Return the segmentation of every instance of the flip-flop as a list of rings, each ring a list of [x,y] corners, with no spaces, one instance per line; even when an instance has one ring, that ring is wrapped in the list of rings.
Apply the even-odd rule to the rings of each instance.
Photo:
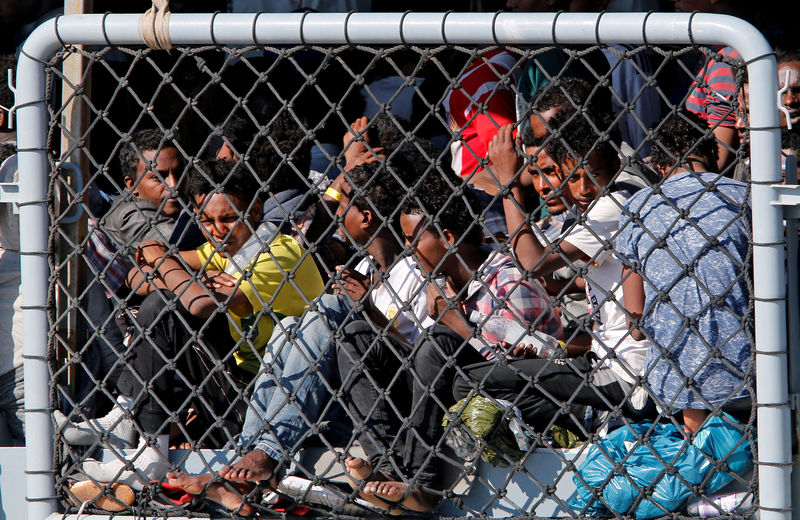
[[[150,481],[149,485],[152,495],[150,502],[156,505],[162,505],[168,507],[189,507],[195,500],[195,496],[188,493],[180,487],[174,486],[166,482],[156,481]]]

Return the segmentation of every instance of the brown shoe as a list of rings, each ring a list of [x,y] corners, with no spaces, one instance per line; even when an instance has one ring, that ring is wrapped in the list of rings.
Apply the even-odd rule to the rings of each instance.
[[[90,502],[95,507],[108,511],[115,512],[127,510],[133,504],[135,497],[133,490],[127,485],[118,483],[110,484],[95,482],[91,480],[78,482],[71,486],[68,493],[70,500],[75,504],[79,506],[86,502]]]

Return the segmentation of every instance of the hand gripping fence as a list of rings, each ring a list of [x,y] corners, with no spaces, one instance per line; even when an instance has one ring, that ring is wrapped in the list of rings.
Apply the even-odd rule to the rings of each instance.
[[[656,361],[647,372],[619,364],[622,375],[609,375],[605,362],[616,357],[609,345],[582,359],[587,364],[553,358],[528,374],[502,355],[484,371],[481,364],[504,335],[493,328],[491,315],[514,314],[527,305],[537,318],[511,320],[522,331],[514,338],[546,332],[549,307],[561,307],[549,333],[569,344],[579,336],[602,345],[603,304],[618,297],[595,270],[625,228],[604,235],[581,212],[579,199],[566,234],[544,237],[545,250],[567,257],[573,229],[604,245],[590,254],[568,259],[567,283],[579,276],[600,291],[568,307],[569,283],[535,309],[535,294],[547,258],[526,265],[518,240],[545,205],[513,199],[518,182],[499,182],[500,163],[462,146],[460,165],[475,162],[466,179],[496,186],[487,198],[525,216],[501,232],[491,229],[491,203],[468,208],[461,218],[483,234],[486,247],[514,256],[510,261],[518,276],[467,311],[470,295],[436,275],[463,267],[472,272],[467,282],[486,288],[490,265],[471,266],[468,228],[458,238],[446,209],[466,197],[445,150],[470,138],[466,129],[506,93],[517,94],[524,58],[547,71],[548,50],[566,57],[566,66],[544,74],[546,82],[557,82],[575,61],[593,74],[592,95],[611,89],[614,115],[605,123],[639,137],[634,154],[659,146],[658,121],[644,121],[638,110],[655,88],[655,102],[677,111],[687,96],[667,100],[665,63],[685,77],[702,80],[688,58],[692,52],[722,62],[721,46],[734,48],[749,73],[749,215],[753,232],[735,282],[751,287],[746,311],[739,311],[737,334],[748,337],[755,361],[742,371],[721,353],[728,345],[708,345],[693,373],[682,373],[679,393],[693,388],[704,365],[714,363],[743,381],[728,395],[753,387],[753,418],[721,414],[724,404],[699,396],[692,407],[712,409],[710,424],[738,425],[745,431],[737,446],[752,444],[755,477],[744,472],[732,478],[742,488],[755,489],[761,520],[789,519],[791,436],[788,371],[783,213],[776,184],[781,183],[776,59],[765,39],[750,25],[733,17],[706,14],[626,13],[170,14],[170,53],[142,49],[137,14],[75,15],[44,22],[24,45],[17,72],[20,251],[23,289],[28,518],[45,518],[64,506],[72,478],[86,478],[88,459],[99,456],[119,468],[104,479],[90,472],[89,476],[109,496],[113,480],[132,485],[138,491],[134,514],[149,514],[161,487],[141,489],[141,479],[129,474],[154,453],[150,467],[161,480],[167,468],[158,440],[170,434],[188,448],[187,456],[172,450],[170,463],[208,475],[222,466],[204,448],[227,448],[232,459],[257,449],[276,461],[277,490],[326,514],[371,514],[388,506],[428,510],[429,494],[442,503],[441,515],[489,516],[586,516],[600,513],[632,514],[654,501],[658,480],[672,478],[692,499],[708,494],[717,475],[731,470],[737,461],[703,452],[700,432],[691,437],[697,464],[714,468],[698,481],[675,470],[689,448],[659,453],[648,440],[663,428],[682,438],[669,402],[652,395],[662,409],[643,422],[625,411],[662,367],[669,373],[684,370],[672,347],[647,327],[648,308],[639,316],[620,310],[633,329],[620,341],[629,341],[640,328],[651,343]],[[57,253],[53,243],[66,238],[54,193],[68,193],[72,204],[84,205],[95,227],[110,232],[112,218],[92,207],[90,185],[107,193],[136,193],[143,198],[145,179],[127,186],[108,172],[137,129],[157,126],[159,158],[134,143],[134,160],[151,161],[157,186],[167,186],[198,227],[218,230],[205,257],[179,255],[177,246],[141,245],[142,237],[122,243],[108,233],[92,235],[139,278],[132,290],[160,277],[166,284],[146,298],[158,303],[148,308],[143,302],[138,319],[128,309],[134,300],[119,293],[110,268],[92,265],[86,236]],[[588,100],[567,101],[575,115],[548,121],[540,150],[525,145],[525,169],[516,164],[515,181],[535,170],[552,195],[566,203],[566,182],[560,186],[545,174],[544,153],[572,170],[569,181],[594,186],[603,198],[590,201],[584,213],[607,203],[630,227],[647,221],[608,185],[579,170],[595,170],[590,156],[607,145],[622,151],[611,129],[586,118],[593,137],[588,151],[580,145],[568,125],[581,123]],[[303,143],[315,143],[322,176],[303,180],[313,219],[309,227],[301,216],[277,202],[277,227],[252,217],[277,197],[266,188],[281,183],[277,174],[254,187],[261,199],[223,188],[237,174],[203,162],[225,148],[258,177],[259,142],[278,150],[276,171],[297,173]],[[53,172],[52,139],[63,111],[53,101],[55,79],[86,103],[92,119],[84,134],[70,136],[69,152],[77,150],[89,159],[82,189],[72,189]],[[460,390],[480,394],[503,415],[502,425],[513,409],[496,406],[502,396],[531,421],[531,394],[546,404],[550,419],[520,427],[529,445],[502,445],[499,432],[467,430],[465,405],[446,411]],[[54,408],[67,411],[68,420],[80,422],[98,416],[87,411],[90,402],[116,399],[113,382],[128,378],[138,421],[127,434],[118,434],[130,422],[130,412],[108,426],[84,426],[97,438],[85,450],[64,441],[71,434],[61,421],[54,432]],[[403,483],[399,493],[378,490],[380,507],[368,501],[373,483],[334,487],[323,475],[362,448],[379,470]],[[87,309],[100,290],[115,311],[125,310],[133,338],[114,350],[106,374],[83,368],[92,342],[108,342],[113,315],[98,322]],[[388,267],[376,256],[361,266],[365,278],[336,271],[338,255],[327,250],[350,247],[362,252],[388,236],[396,257]],[[452,126],[440,106],[468,91],[470,65],[484,64],[497,80],[488,98],[464,94],[464,122]],[[109,95],[70,83],[58,71],[64,54],[79,53],[112,84]],[[250,486],[215,477],[197,499],[221,500],[214,489],[247,499],[236,512],[273,508]],[[354,122],[348,103],[363,87],[366,104],[376,104],[399,145],[381,147],[378,124]],[[644,78],[639,89],[621,94],[613,70],[592,69],[590,52],[602,49]],[[81,259],[91,281],[65,310],[54,305],[67,263]],[[180,164],[175,178],[197,170],[210,188],[170,187],[171,172],[160,161],[174,148]],[[428,304],[408,324],[422,331],[415,343],[396,340],[397,313],[414,314],[412,306],[427,291]],[[666,295],[672,288],[647,275],[641,262],[630,267],[658,303],[680,315]],[[405,294],[380,267],[406,270],[435,285]],[[65,312],[88,323],[86,342],[65,343],[58,329]],[[291,463],[311,443],[338,454],[327,467],[317,468],[304,461]],[[293,419],[306,426],[282,423],[282,411],[257,400],[263,390],[282,403],[300,403]],[[277,281],[269,293],[258,291],[254,259],[277,268]],[[682,272],[711,301],[701,305],[703,312],[724,304],[688,265]],[[526,105],[508,121],[487,117],[495,131],[507,122],[535,135]],[[283,263],[279,231],[294,235],[302,248],[294,262]],[[385,98],[369,72],[379,68],[403,81]],[[510,395],[491,393],[491,383],[504,370],[520,376]],[[170,197],[150,213],[135,204],[125,223],[140,220],[155,226]],[[390,312],[372,312],[367,289],[381,288],[396,307]],[[234,208],[237,228],[208,222],[214,204]],[[617,512],[607,490],[617,486],[635,490],[630,508]],[[335,352],[311,348],[310,322],[318,321]],[[569,396],[555,395],[542,373],[576,381]],[[407,91],[422,115],[405,125],[397,114]],[[593,455],[611,465],[598,481],[580,468]],[[90,390],[79,397],[62,382],[72,369],[87,382]],[[728,230],[690,224],[691,231],[710,245]],[[703,192],[731,201],[718,176],[698,184]],[[283,124],[302,128],[288,148],[271,130]],[[511,466],[493,469],[458,446],[477,445],[486,457]],[[247,440],[248,417],[260,414],[260,428],[270,440]],[[450,467],[459,484],[438,485],[432,467]],[[643,454],[657,470],[643,481],[632,461]],[[237,118],[254,127],[242,142],[228,132]],[[115,103],[128,103],[138,115],[130,121],[115,120]],[[561,469],[549,474],[531,462],[546,452]],[[701,321],[685,315],[675,328],[701,334]],[[157,322],[185,332],[159,344]],[[620,456],[602,440],[631,433]],[[375,226],[362,234],[353,214],[377,216]],[[122,448],[113,445],[114,435],[134,435],[144,440]],[[337,440],[331,432],[340,424],[356,424],[356,432]],[[425,201],[443,182],[448,194],[435,207]],[[258,95],[280,100],[277,107],[257,112]],[[670,254],[667,242],[649,228],[642,235]],[[250,80],[226,83],[227,71],[235,66]],[[451,425],[446,436],[425,417],[445,418]],[[306,113],[309,96],[322,101],[312,122]],[[263,322],[272,334],[266,353],[259,349]],[[352,398],[360,384],[375,392],[370,400]],[[377,159],[376,165],[351,167],[359,154]],[[660,501],[649,517],[678,513]],[[219,254],[235,242],[229,264],[217,265]],[[400,173],[405,155],[413,156],[413,176]],[[288,87],[280,82],[287,69],[301,79]],[[577,490],[587,490],[590,505],[573,503]],[[325,132],[346,135],[342,152]],[[596,389],[619,377],[614,395]],[[416,136],[444,135],[433,148]],[[303,430],[288,441],[277,432],[281,428]],[[742,163],[746,150],[720,147]],[[154,354],[144,374],[142,344]],[[442,260],[427,263],[419,258],[440,250]],[[668,188],[651,179],[653,198]],[[245,306],[253,314],[240,320],[233,310]],[[651,52],[657,62],[649,70],[641,58]],[[309,288],[312,267],[323,275]],[[392,370],[368,371],[370,361]],[[620,426],[608,435],[597,424]],[[326,229],[315,231],[314,222],[327,219]],[[165,281],[188,272],[180,282]]]

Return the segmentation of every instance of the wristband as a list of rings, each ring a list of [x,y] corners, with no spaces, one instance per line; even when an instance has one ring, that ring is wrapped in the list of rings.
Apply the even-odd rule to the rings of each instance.
[[[337,202],[341,201],[342,197],[341,193],[335,189],[331,187],[328,187],[324,193],[326,195],[330,197]]]

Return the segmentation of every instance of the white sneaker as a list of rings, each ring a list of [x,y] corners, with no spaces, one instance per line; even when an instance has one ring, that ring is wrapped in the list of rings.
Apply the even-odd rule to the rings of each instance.
[[[108,482],[125,484],[136,490],[143,490],[151,480],[162,480],[169,469],[169,462],[166,456],[153,446],[149,446],[144,442],[140,442],[138,447],[131,457],[130,462],[119,458],[106,462],[89,459],[82,463],[79,471],[87,477],[99,482]],[[125,454],[118,454],[117,457]]]
[[[133,420],[125,416],[125,411],[116,404],[109,413],[104,417],[77,423],[72,422],[59,410],[53,411],[53,418],[65,442],[71,445],[91,445],[100,441],[102,437],[106,437],[108,446],[120,449],[136,447],[137,432]]]

